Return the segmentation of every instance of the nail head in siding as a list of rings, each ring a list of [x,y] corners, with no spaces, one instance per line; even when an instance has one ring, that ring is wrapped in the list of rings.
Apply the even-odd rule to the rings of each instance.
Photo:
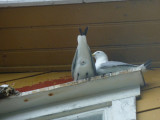
[[[24,99],[24,102],[28,102],[29,100],[28,99]]]
[[[53,93],[49,93],[48,96],[53,96],[54,94]]]

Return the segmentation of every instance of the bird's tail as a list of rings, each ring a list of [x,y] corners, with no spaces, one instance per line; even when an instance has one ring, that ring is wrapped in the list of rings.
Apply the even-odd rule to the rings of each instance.
[[[144,65],[146,69],[150,69],[150,68],[152,61],[153,60],[149,60],[145,62]]]
[[[80,27],[79,29],[80,35],[85,35],[85,37],[88,31],[88,27],[86,27],[84,31],[84,33]]]
[[[152,62],[152,60],[148,60],[143,64],[138,67],[141,68],[142,72],[143,71],[147,69],[150,69],[150,66]]]

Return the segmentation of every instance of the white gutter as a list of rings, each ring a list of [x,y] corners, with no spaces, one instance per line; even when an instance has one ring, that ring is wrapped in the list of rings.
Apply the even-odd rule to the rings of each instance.
[[[89,96],[105,92],[109,92],[115,90],[122,89],[130,87],[131,88],[135,86],[143,86],[145,85],[141,71],[137,70],[139,71],[126,71],[114,73],[110,75],[107,75],[103,77],[99,76],[94,77],[89,80],[80,80],[77,82],[71,82],[53,86],[39,89],[31,91],[26,92],[22,92],[19,96],[12,96],[5,99],[0,99],[0,116],[1,116],[6,113],[17,111],[19,111],[30,108],[41,106],[43,105],[52,103],[53,104],[57,104],[57,102],[64,102],[64,101],[78,98],[82,97]]]
[[[36,6],[51,5],[57,5],[66,4],[70,4],[85,3],[100,2],[104,2],[119,1],[125,1],[123,0],[0,0],[0,7],[13,7],[28,6]]]

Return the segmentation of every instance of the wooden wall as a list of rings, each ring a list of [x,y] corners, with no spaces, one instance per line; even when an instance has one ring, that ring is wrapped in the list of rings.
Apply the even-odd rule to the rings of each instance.
[[[89,29],[87,37],[89,45],[93,52],[97,50],[104,50],[108,55],[111,60],[117,60],[126,62],[139,64],[144,62],[149,59],[153,60],[152,67],[160,67],[160,0],[128,0],[128,1],[97,3],[84,4],[66,5],[31,7],[5,8],[0,8],[0,72],[12,72],[35,71],[63,71],[70,70],[70,67],[77,44],[77,35],[79,34],[78,29],[80,27],[84,28],[89,25]],[[0,74],[0,85],[5,83],[10,85],[20,91],[26,91],[40,88],[62,83],[71,81],[72,79],[69,72],[35,72],[33,73],[16,73]],[[159,120],[160,116],[160,68],[146,72],[144,75],[147,85],[146,87],[142,89],[142,94],[141,98],[137,100],[137,114],[138,120]]]
[[[151,70],[145,73],[144,72],[144,77],[146,84],[147,85],[143,88],[142,89],[141,94],[141,98],[139,99],[137,99],[137,117],[138,119],[136,120],[159,120],[160,118],[160,69],[153,69],[155,70]]]
[[[149,59],[153,60],[152,67],[160,67],[160,13],[160,0],[130,0],[128,1],[98,3],[67,5],[44,6],[36,7],[28,7],[6,8],[0,8],[0,72],[12,72],[35,71],[42,71],[47,70],[60,71],[70,70],[72,60],[77,44],[77,35],[79,34],[78,29],[80,27],[85,28],[86,26],[90,27],[87,36],[89,45],[93,52],[97,50],[104,50],[109,56],[110,60],[114,60],[140,64]]]

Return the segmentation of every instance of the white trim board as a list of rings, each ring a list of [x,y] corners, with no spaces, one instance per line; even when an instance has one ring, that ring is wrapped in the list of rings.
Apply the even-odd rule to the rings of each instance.
[[[144,86],[144,82],[142,72],[140,71],[122,71],[124,72],[119,72],[104,76],[97,76],[90,79],[79,80],[78,82],[70,82],[62,84],[44,88],[22,93],[18,96],[9,97],[5,99],[2,99],[0,103],[0,114],[17,111],[24,109],[28,109],[34,107],[41,106],[45,104],[51,104],[49,103],[55,104],[58,102],[67,101],[65,100],[70,100],[82,97],[89,96],[106,92],[110,92],[118,89],[131,88],[137,86]],[[11,107],[8,106],[13,106]]]
[[[28,6],[36,6],[51,5],[55,5],[68,4],[72,4],[85,3],[100,2],[106,2],[121,1],[125,1],[123,0],[0,0],[0,7],[13,7]]]
[[[75,81],[58,85],[53,86],[35,90],[27,92],[22,93],[18,96],[12,96],[5,99],[1,99],[0,106],[0,119],[7,120],[22,120],[31,119],[40,120],[58,118],[70,115],[88,111],[89,110],[98,109],[104,107],[112,106],[112,102],[118,100],[125,99],[131,97],[136,97],[140,95],[140,87],[145,85],[142,72],[139,70],[132,70],[130,71],[124,71],[112,73],[108,75],[103,76],[99,76],[93,77],[89,79],[80,80],[76,82]],[[116,109],[111,108],[114,110]]]
[[[52,120],[77,120],[77,118],[81,120],[87,120],[85,119],[93,120],[91,119],[98,120],[136,120],[136,101],[135,97],[128,97],[130,98],[119,99],[121,100],[116,100],[112,101],[112,105],[110,106],[104,106],[99,109],[91,110],[86,112],[80,113],[76,113],[72,115],[67,116],[58,118],[57,119],[53,118]],[[44,118],[40,119],[33,119],[36,120],[45,120],[49,118],[46,118],[42,119]]]
[[[84,112],[96,109],[98,109],[111,106],[118,106],[120,104],[119,101],[129,98],[133,98],[134,101],[135,99],[135,97],[140,95],[140,87],[137,86],[136,88],[136,86],[132,88],[121,89],[110,92],[105,93],[101,94],[97,94],[93,96],[91,96],[83,97],[71,100],[65,101],[59,103],[53,104],[49,104],[41,106],[28,109],[22,110],[15,112],[1,115],[0,119],[7,120],[25,120],[29,119],[36,120],[46,120],[53,119],[61,117]],[[115,112],[116,114],[116,108],[114,108],[112,107],[110,110]],[[136,106],[133,106],[134,108],[134,110]],[[115,119],[112,120],[116,120],[116,117]],[[135,101],[132,102],[135,103]],[[124,119],[127,120],[129,119]],[[125,116],[125,113],[124,114]],[[133,112],[134,112],[135,110]]]

